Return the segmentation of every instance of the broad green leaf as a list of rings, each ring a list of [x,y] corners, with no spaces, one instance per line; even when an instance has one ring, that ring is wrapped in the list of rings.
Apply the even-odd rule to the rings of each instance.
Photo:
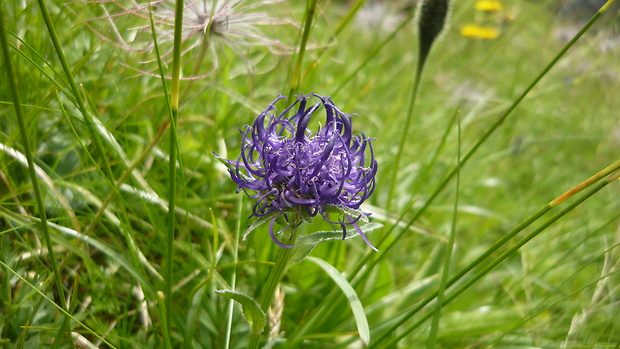
[[[255,334],[259,334],[263,332],[264,327],[266,323],[266,315],[261,309],[258,302],[252,298],[244,294],[230,290],[216,290],[215,292],[220,295],[227,297],[241,304],[244,317],[245,317],[251,327],[251,332]]]
[[[370,341],[370,332],[366,316],[363,307],[359,298],[355,291],[344,276],[335,268],[324,260],[313,257],[308,257],[308,260],[316,264],[324,270],[334,281],[343,292],[345,295],[351,307],[359,334],[362,341],[367,347]]]

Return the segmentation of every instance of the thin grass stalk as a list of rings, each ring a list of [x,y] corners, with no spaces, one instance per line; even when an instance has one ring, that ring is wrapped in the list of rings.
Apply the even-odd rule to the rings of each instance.
[[[338,95],[351,80],[358,75],[358,74],[370,61],[373,58],[380,52],[381,52],[387,43],[389,43],[396,35],[399,32],[415,17],[415,11],[411,11],[407,18],[389,35],[371,52],[366,56],[366,60],[359,65],[340,85],[335,91],[333,95]]]
[[[294,67],[291,79],[290,87],[288,95],[288,100],[292,100],[295,92],[299,88],[301,77],[301,68],[306,49],[308,38],[312,27],[313,21],[314,16],[316,11],[316,5],[318,0],[309,0],[307,3],[304,26],[303,31],[296,62]]]
[[[170,243],[170,229],[168,229],[168,243],[166,253],[166,258],[167,264],[166,273],[164,277],[165,281],[166,292],[163,296],[160,291],[157,294],[158,302],[166,304],[160,304],[159,309],[162,320],[162,329],[164,340],[164,344],[167,349],[171,347],[170,337],[171,306],[173,277],[171,269],[173,254],[174,230],[172,233],[172,243]],[[152,38],[157,59],[158,67],[167,108],[170,118],[167,124],[172,124],[174,121],[174,116],[165,78],[163,66],[158,44],[154,23],[150,6],[149,7],[149,15]],[[113,195],[112,193],[105,198],[110,200],[102,202],[102,207],[99,212],[103,213],[104,206],[103,204],[111,202]],[[175,200],[169,201],[168,226],[170,228],[170,214],[174,207],[170,207]],[[119,186],[126,178],[122,176],[116,184]],[[128,176],[132,171],[128,169],[123,175]],[[166,127],[160,127],[161,136]],[[131,164],[137,166],[139,162],[136,161]],[[146,156],[147,152],[143,152],[142,156]],[[174,220],[172,223],[172,231],[174,228]],[[172,174],[176,174],[174,167]],[[154,146],[156,142],[150,142]]]
[[[416,193],[419,192],[421,184],[426,182],[430,175],[431,171],[434,167],[445,145],[447,138],[449,134],[452,129],[454,123],[460,116],[460,110],[457,109],[453,115],[450,121],[447,125],[444,133],[441,138],[439,144],[435,148],[431,158],[426,164],[422,165],[421,171],[419,177],[416,178],[413,186],[412,193]],[[410,210],[406,209],[402,212],[407,212]]]
[[[85,231],[85,235],[89,235],[90,231],[94,228],[96,222],[98,222],[111,202],[116,198],[121,186],[138,166],[143,162],[157,144],[165,132],[171,120],[165,120],[160,127],[151,141],[136,159],[132,162],[128,168],[126,168],[116,181],[114,185],[114,190],[110,191],[104,199],[95,215],[91,220],[91,224],[89,225],[89,229]],[[166,100],[168,105],[168,109],[170,109],[169,100],[167,91],[165,91]],[[70,126],[74,131],[73,125]],[[82,144],[81,140],[79,144]],[[76,131],[73,132],[77,134]]]
[[[546,221],[529,234],[520,240],[494,260],[483,268],[470,279],[447,296],[444,303],[445,306],[461,294],[468,289],[484,276],[505,260],[524,245],[562,217],[612,182],[620,178],[620,172],[616,172],[600,183],[596,185],[590,190],[561,211]],[[399,341],[418,327],[432,316],[433,312],[429,312],[386,344],[385,347],[390,347],[394,345]],[[389,334],[387,330],[380,338],[376,340],[375,345]],[[617,165],[616,170],[620,170],[620,160]]]
[[[236,282],[237,280],[236,275],[239,256],[238,257],[241,227],[241,219],[239,218],[236,225],[235,229],[233,253],[233,270],[230,284],[232,292],[236,290]],[[232,330],[232,326],[234,309],[234,300],[230,299],[228,304],[225,343],[224,349],[228,349],[230,346]],[[215,266],[215,261],[217,250],[217,231],[214,231],[214,241],[215,239],[211,268],[213,270]],[[242,217],[243,203],[243,196],[239,196],[237,217],[241,217]],[[214,221],[214,227],[215,225],[215,217],[213,217]]]
[[[391,176],[389,184],[388,194],[386,207],[386,211],[390,212],[395,188],[400,167],[400,161],[402,157],[406,141],[409,137],[409,130],[416,100],[421,76],[423,63],[420,63],[417,68],[412,86],[404,125],[400,132],[401,132],[401,136],[395,158],[394,164],[392,167]]]
[[[0,38],[8,83],[13,105],[21,136],[25,154],[27,159],[29,176],[31,180],[35,196],[43,234],[52,270],[54,283],[58,292],[62,309],[68,311],[68,307],[58,265],[54,251],[44,204],[41,190],[35,170],[34,159],[23,114],[22,113],[15,73],[9,53],[9,47],[7,37],[6,37],[3,6],[0,6]],[[61,335],[61,331],[64,331],[71,315],[65,311],[65,318],[54,344],[59,345],[58,340]],[[68,331],[69,345],[73,347],[70,330]]]
[[[172,78],[170,96],[170,134],[169,157],[168,200],[169,209],[167,219],[167,242],[165,280],[166,278],[165,288],[166,316],[167,320],[164,328],[169,334],[172,324],[172,294],[174,271],[174,266],[173,262],[174,254],[175,228],[176,190],[176,173],[177,151],[177,124],[179,109],[180,72],[181,64],[183,15],[184,5],[184,0],[176,0],[175,5],[175,22],[173,52],[173,57]],[[161,63],[161,59],[157,58]]]
[[[84,103],[79,89],[76,83],[71,70],[69,66],[63,50],[58,39],[56,31],[50,16],[49,11],[45,3],[45,0],[38,0],[39,7],[42,13],[43,18],[51,38],[54,48],[63,68],[63,70],[66,76],[78,107],[84,118],[86,124],[93,137],[97,151],[102,155],[102,159],[104,163],[104,170],[105,178],[112,187],[114,183],[114,177],[109,163],[105,155],[103,144],[96,130],[96,128],[89,110]]]
[[[164,349],[171,349],[172,347],[171,345],[170,332],[165,329],[169,328],[168,319],[165,315],[161,319],[163,329],[162,334],[164,341]],[[157,303],[159,310],[159,314],[166,314],[169,312],[165,308],[167,304],[166,299],[170,297],[167,297],[162,291],[157,291]]]
[[[444,302],[444,296],[450,270],[453,248],[455,242],[456,220],[458,212],[459,191],[460,185],[460,171],[457,171],[456,178],[456,186],[454,207],[450,231],[449,241],[445,246],[445,258],[443,264],[443,268],[438,289],[437,301],[432,322],[429,336],[426,348],[431,349],[435,348],[441,312]],[[461,131],[460,116],[457,125],[458,134],[457,151],[457,164],[460,160],[461,150]]]
[[[274,266],[269,274],[268,279],[260,297],[259,304],[264,313],[267,314],[274,297],[275,291],[281,280],[288,265],[293,252],[293,248],[283,248],[277,247],[279,250]],[[261,334],[252,333],[248,345],[247,349],[258,349],[260,342]],[[290,245],[294,245],[298,232],[298,226],[293,226],[291,233],[291,239],[289,243]]]
[[[24,59],[25,59],[42,74],[47,77],[50,82],[51,82],[69,98],[73,101],[72,96],[66,88],[67,83],[56,69],[48,63],[50,62],[43,56],[15,33],[10,30],[6,28],[7,32],[12,36],[18,41],[19,41],[20,47],[23,46],[29,49],[40,61],[45,62],[48,67],[56,76],[63,84],[58,83],[46,69],[42,69],[44,68],[36,63],[34,59],[28,56],[12,43],[9,43],[12,49],[13,49]]]
[[[359,11],[368,0],[357,0],[353,5],[347,14],[339,23],[337,27],[334,31],[331,38],[326,47],[320,48],[316,58],[311,66],[307,68],[304,76],[306,76],[318,66],[322,60],[328,50],[339,47],[336,44],[335,46],[336,40],[339,35],[351,22]]]
[[[418,24],[419,29],[418,52],[418,59],[416,69],[403,130],[401,130],[401,137],[392,169],[392,175],[390,180],[386,207],[386,211],[390,211],[397,179],[397,175],[400,168],[400,163],[403,153],[406,141],[409,137],[409,130],[413,116],[414,108],[422,73],[427,59],[433,44],[444,28],[449,6],[449,0],[426,0],[420,2]]]

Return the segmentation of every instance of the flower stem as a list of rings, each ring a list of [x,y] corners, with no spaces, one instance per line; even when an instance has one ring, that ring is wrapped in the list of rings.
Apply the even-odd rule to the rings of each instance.
[[[393,196],[397,179],[397,175],[399,171],[400,161],[402,157],[405,144],[409,136],[409,130],[412,118],[419,85],[424,62],[419,62],[418,67],[416,70],[409,101],[405,122],[401,133],[401,137],[395,158],[395,162],[392,171],[389,186],[386,208],[386,212],[390,212],[392,203]]]
[[[301,67],[303,60],[309,35],[312,25],[314,16],[316,9],[317,0],[309,0],[307,4],[305,23],[303,31],[300,45],[296,63],[293,72],[289,91],[288,95],[288,99],[291,100],[295,92],[299,87],[301,78]]]
[[[184,1],[180,0],[176,0],[175,5],[175,24],[174,37],[173,58],[172,77],[170,99],[170,133],[168,195],[169,208],[167,220],[167,249],[165,258],[166,266],[164,277],[166,281],[165,286],[165,316],[167,321],[163,324],[162,323],[164,332],[169,334],[172,325],[172,288],[174,276],[173,260],[174,256],[175,224],[176,192],[176,179],[177,147],[177,131],[176,127],[178,118],[179,106],[179,96],[182,34],[183,20]],[[165,344],[170,347],[170,334]]]
[[[239,238],[241,230],[241,220],[237,220],[237,224],[235,230],[233,253],[233,264],[234,264],[232,276],[230,283],[232,292],[236,290],[236,285],[237,267],[239,256]],[[234,299],[230,299],[228,304],[226,324],[226,331],[224,349],[229,349],[230,345],[233,326]],[[214,239],[214,250],[212,253],[212,259],[210,273],[212,273],[215,268],[216,263],[215,259],[217,255],[217,243],[218,235],[216,221],[211,210],[214,226],[214,231],[213,235]],[[243,206],[243,196],[240,196],[238,200],[238,205],[239,209],[237,213],[240,218],[242,216]]]
[[[281,280],[292,255],[293,249],[291,248],[280,248],[274,267],[271,271],[264,289],[259,300],[259,304],[262,310],[266,313],[271,305],[275,292],[275,291]],[[258,349],[260,342],[260,334],[251,334],[251,335],[248,345],[248,349]],[[290,244],[293,245],[297,237],[298,230],[296,225],[291,229],[291,235]]]

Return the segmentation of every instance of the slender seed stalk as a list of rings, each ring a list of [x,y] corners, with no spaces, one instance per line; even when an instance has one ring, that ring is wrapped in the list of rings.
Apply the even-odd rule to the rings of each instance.
[[[166,266],[164,278],[166,282],[165,285],[165,293],[157,291],[157,297],[162,324],[162,332],[166,349],[171,348],[171,319],[173,272],[172,263],[174,248],[173,249],[174,239],[174,219],[171,218],[174,208],[174,191],[169,195],[168,228],[167,235]],[[149,15],[152,38],[157,59],[158,66],[166,103],[170,118],[164,125],[169,124],[175,124],[175,114],[173,111],[164,75],[164,71],[156,34],[153,17],[150,6],[149,7]],[[129,175],[131,171],[127,170],[116,184],[119,185],[125,180],[125,175]],[[165,127],[161,126],[159,136],[157,139],[163,135]],[[170,176],[175,178],[176,170],[174,166]],[[170,162],[174,165],[173,156],[171,152],[170,157]],[[171,128],[171,144],[177,144],[172,142],[173,137],[172,126]],[[137,166],[137,161],[132,164]],[[112,194],[105,198],[111,198]],[[150,143],[154,146],[156,142]],[[148,154],[143,151],[143,155]]]
[[[34,159],[23,114],[22,113],[15,73],[9,53],[9,47],[5,29],[3,6],[0,6],[0,39],[2,47],[3,56],[5,63],[7,79],[9,84],[9,90],[13,101],[13,105],[17,120],[28,165],[28,171],[32,184],[38,211],[40,218],[41,226],[52,270],[54,283],[58,293],[62,310],[67,310],[66,316],[60,331],[65,329],[66,325],[70,318],[69,309],[66,301],[64,287],[62,283],[50,233],[44,204],[41,190],[35,170]],[[70,333],[68,333],[70,347],[73,347]],[[60,344],[55,339],[54,345]],[[62,333],[58,333],[57,340]]]
[[[410,94],[406,117],[404,124],[401,130],[401,136],[395,158],[394,164],[392,167],[391,176],[389,184],[388,194],[386,207],[386,211],[390,213],[394,193],[400,166],[400,162],[406,142],[409,137],[409,131],[414,108],[421,76],[423,63],[421,63],[416,71]]]
[[[392,175],[390,181],[386,207],[386,211],[390,211],[401,160],[406,141],[410,137],[409,130],[413,113],[419,85],[424,66],[433,44],[444,28],[449,7],[449,0],[425,0],[421,2],[419,12],[420,12],[418,25],[419,29],[419,37],[418,60],[410,97],[404,126],[401,132],[401,137],[395,159],[395,163],[392,169]]]
[[[259,301],[260,308],[267,314],[274,297],[275,291],[281,280],[292,255],[293,249],[289,248],[284,248],[276,247],[280,249],[274,266],[270,273],[266,284]],[[251,334],[251,335],[248,345],[248,349],[258,349],[260,342],[261,334]],[[298,230],[298,226],[292,226],[290,245],[294,245],[297,237]]]

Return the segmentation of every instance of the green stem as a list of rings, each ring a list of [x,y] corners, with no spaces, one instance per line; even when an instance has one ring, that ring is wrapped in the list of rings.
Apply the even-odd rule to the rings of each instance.
[[[241,219],[238,219],[235,229],[233,253],[233,270],[230,284],[231,286],[231,290],[236,291],[236,276],[238,261],[238,257],[241,227]],[[228,304],[227,317],[225,341],[224,349],[230,348],[230,344],[233,325],[234,300],[230,299]],[[215,260],[217,253],[217,244],[218,234],[217,230],[214,230],[214,249],[212,255],[212,259],[210,273],[212,273],[215,267]],[[243,204],[242,206],[243,196],[239,196],[238,203],[239,209],[237,213],[237,217],[242,217]],[[214,227],[216,227],[215,217],[213,217]]]
[[[386,211],[390,212],[394,192],[397,179],[397,174],[399,173],[400,163],[405,145],[406,141],[409,137],[409,130],[414,109],[416,99],[424,62],[419,62],[418,68],[417,68],[411,90],[405,123],[401,131],[401,136],[394,164],[392,168],[387,201],[386,207]]]
[[[174,280],[174,262],[175,222],[176,200],[176,179],[177,147],[177,124],[179,109],[179,96],[182,43],[183,16],[184,4],[184,0],[176,0],[175,5],[175,22],[174,37],[173,58],[172,77],[170,99],[170,108],[171,112],[170,117],[169,162],[168,199],[167,234],[166,268],[165,273],[166,284],[165,285],[166,321],[164,324],[164,329],[168,334],[171,332],[172,320],[172,289]]]
[[[339,92],[343,90],[346,85],[354,78],[359,75],[358,74],[379,52],[383,51],[383,49],[390,41],[396,37],[396,34],[400,32],[415,16],[415,11],[411,11],[408,17],[388,36],[370,53],[366,55],[366,59],[343,81],[333,94],[334,95],[338,95]]]
[[[65,296],[64,287],[60,278],[60,274],[53,247],[51,236],[48,227],[48,223],[40,186],[38,180],[35,169],[34,158],[31,147],[23,114],[22,113],[15,73],[13,68],[8,49],[9,49],[8,41],[6,36],[4,18],[4,12],[2,6],[0,6],[0,38],[5,65],[7,74],[7,78],[15,112],[19,127],[25,154],[28,165],[28,170],[34,191],[43,234],[52,270],[55,285],[59,294],[59,298],[62,309],[69,311]],[[73,347],[70,333],[68,333],[70,347]],[[71,318],[68,311],[66,314],[66,322]],[[58,345],[57,340],[53,344]],[[63,329],[65,323],[63,322]]]
[[[111,186],[114,186],[114,177],[109,163],[105,155],[106,153],[98,133],[90,111],[86,106],[81,95],[77,84],[74,78],[57,36],[52,20],[44,0],[37,0],[45,23],[54,47],[70,86],[75,99],[76,104],[81,113],[88,128],[92,135],[97,151],[101,154],[104,164],[104,174],[105,178]],[[94,165],[98,167],[98,163]]]
[[[444,246],[445,250],[445,257],[440,281],[438,289],[437,301],[429,336],[426,349],[431,349],[435,348],[441,312],[444,302],[444,295],[449,275],[453,248],[455,242],[456,220],[458,209],[459,192],[460,182],[460,171],[457,171],[456,178],[456,184],[455,199],[450,234],[448,243]],[[457,163],[460,161],[461,149],[461,137],[460,118],[457,124],[458,134]]]
[[[318,49],[318,53],[311,66],[307,68],[305,74],[306,76],[319,66],[325,56],[325,53],[339,47],[336,43],[337,39],[340,34],[351,22],[359,11],[368,0],[357,0],[355,4],[352,5],[349,11],[345,17],[341,20],[337,27],[334,31],[330,40],[324,47]]]
[[[288,100],[292,100],[292,98],[295,92],[299,87],[301,78],[301,69],[308,39],[311,28],[313,22],[313,18],[316,11],[316,5],[318,0],[310,0],[307,4],[305,23],[301,40],[299,52],[297,56],[297,60],[293,72],[290,87],[288,95]]]
[[[157,291],[157,297],[159,309],[160,314],[166,314],[167,310],[165,309],[167,301],[166,300],[167,297],[161,291]],[[168,331],[163,330],[162,334],[164,338],[164,345],[165,349],[171,349],[171,344],[170,335],[169,331]],[[166,317],[162,317],[161,319],[164,329],[169,327],[168,326],[168,320]]]
[[[272,303],[275,291],[281,280],[292,255],[293,249],[291,248],[280,248],[274,267],[271,271],[266,284],[259,301],[260,308],[267,314],[268,310]],[[260,342],[261,334],[251,334],[251,335],[248,345],[248,349],[258,349]],[[294,245],[297,237],[298,230],[297,226],[293,226],[291,233],[291,239],[289,244]]]

